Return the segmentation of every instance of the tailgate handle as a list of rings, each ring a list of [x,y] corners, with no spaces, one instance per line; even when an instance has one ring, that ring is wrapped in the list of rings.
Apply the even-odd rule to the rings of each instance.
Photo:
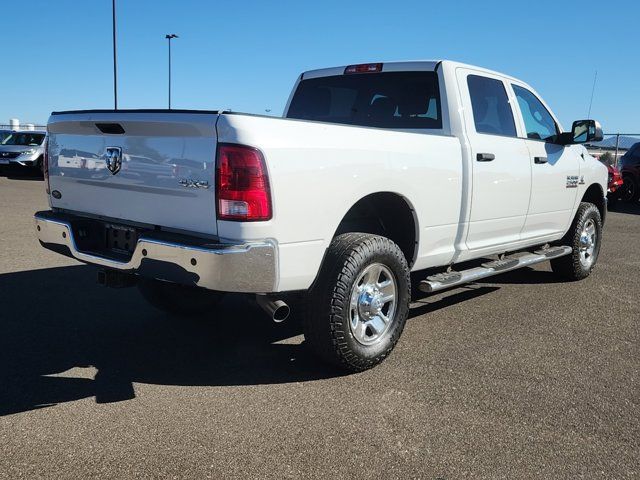
[[[121,125],[117,123],[95,123],[96,127],[103,133],[108,134],[123,134],[126,132]]]

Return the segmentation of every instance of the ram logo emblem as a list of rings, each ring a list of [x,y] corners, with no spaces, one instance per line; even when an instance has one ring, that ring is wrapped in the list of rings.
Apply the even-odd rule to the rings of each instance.
[[[105,157],[106,165],[108,169],[112,175],[116,175],[120,171],[122,164],[122,151],[120,147],[107,147],[104,157]]]

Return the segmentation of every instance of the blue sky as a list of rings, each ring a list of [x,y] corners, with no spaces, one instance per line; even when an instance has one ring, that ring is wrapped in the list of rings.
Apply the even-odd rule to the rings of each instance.
[[[369,61],[446,58],[488,67],[521,78],[539,91],[566,126],[587,114],[594,73],[599,70],[591,116],[601,121],[606,132],[640,133],[640,3],[636,1],[551,1],[509,2],[469,1],[310,1],[118,0],[119,108],[167,108],[167,47],[164,33],[176,33],[181,37],[173,42],[173,108],[228,109],[247,112],[280,114],[296,76],[303,70]],[[50,110],[112,107],[111,0],[31,0],[2,18],[3,47],[12,51],[3,56],[3,73],[0,77],[0,124],[15,116],[25,122],[45,123]]]

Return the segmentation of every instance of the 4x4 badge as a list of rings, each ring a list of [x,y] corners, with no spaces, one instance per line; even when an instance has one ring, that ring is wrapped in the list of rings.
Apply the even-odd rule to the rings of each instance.
[[[120,147],[107,147],[104,157],[105,157],[106,165],[109,171],[114,175],[120,171],[122,163],[122,151]]]

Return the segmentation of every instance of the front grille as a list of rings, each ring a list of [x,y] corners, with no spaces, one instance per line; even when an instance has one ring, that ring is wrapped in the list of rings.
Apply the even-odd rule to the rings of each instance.
[[[20,152],[0,152],[0,159],[11,159],[16,158],[22,153]]]

